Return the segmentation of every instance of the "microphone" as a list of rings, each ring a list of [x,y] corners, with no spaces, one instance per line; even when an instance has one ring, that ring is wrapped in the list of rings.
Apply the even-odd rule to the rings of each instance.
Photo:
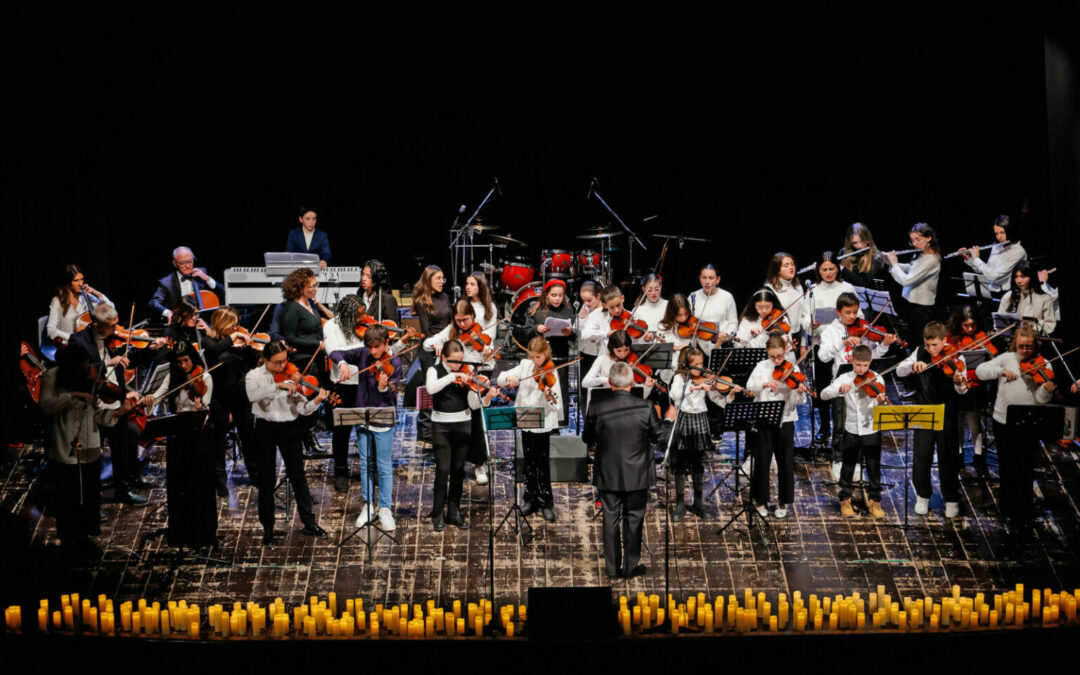
[[[455,228],[459,226],[461,219],[464,214],[466,209],[466,205],[462,204],[459,208],[457,215],[453,223],[452,228]]]
[[[503,193],[497,177],[494,177],[494,185],[498,195],[502,196]]]
[[[592,196],[594,192],[594,188],[597,182],[597,180],[594,176],[590,181],[586,199],[587,201]]]
[[[452,289],[454,293],[455,301],[461,298],[461,287],[459,286],[454,286]]]
[[[578,301],[576,299],[573,303],[573,307],[576,313],[580,308],[580,304],[582,304]]]

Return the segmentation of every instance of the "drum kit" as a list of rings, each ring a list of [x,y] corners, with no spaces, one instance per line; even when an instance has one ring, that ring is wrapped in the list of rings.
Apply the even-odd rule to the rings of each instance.
[[[610,285],[612,276],[611,251],[610,240],[625,233],[601,228],[593,228],[577,236],[578,239],[596,242],[592,247],[574,250],[558,249],[546,249],[541,251],[538,261],[525,255],[506,253],[494,264],[490,260],[477,265],[487,274],[492,291],[506,301],[506,309],[508,313],[516,314],[527,310],[532,301],[539,299],[545,284],[552,279],[560,279],[566,282],[569,294],[586,281],[592,281],[601,286]],[[485,225],[483,235],[493,242],[489,249],[527,246],[527,243],[510,235],[488,234],[497,226]],[[478,248],[486,247],[482,243]]]

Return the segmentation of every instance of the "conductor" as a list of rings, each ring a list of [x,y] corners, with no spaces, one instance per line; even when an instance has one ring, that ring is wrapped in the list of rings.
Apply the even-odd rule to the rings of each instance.
[[[632,395],[633,373],[627,364],[620,362],[611,366],[609,381],[613,394],[610,398],[596,401],[589,408],[582,439],[586,444],[597,444],[594,483],[599,491],[603,509],[603,537],[606,573],[609,578],[633,577],[645,574],[646,566],[639,564],[644,515],[648,498],[648,489],[656,481],[651,446],[662,441],[663,427],[653,412],[650,401]],[[618,546],[616,536],[621,511],[622,521],[622,546]]]

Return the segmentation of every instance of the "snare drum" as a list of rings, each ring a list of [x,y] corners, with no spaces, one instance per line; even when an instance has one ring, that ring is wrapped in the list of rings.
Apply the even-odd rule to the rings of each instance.
[[[567,278],[573,275],[573,256],[572,252],[563,250],[551,249],[542,251],[541,256],[541,268],[544,272],[545,277]]]
[[[533,282],[536,277],[536,268],[526,258],[516,256],[500,260],[501,270],[498,280],[502,289],[511,292],[516,292],[524,286]]]
[[[585,276],[598,274],[602,267],[603,258],[602,254],[591,250],[583,250],[576,253],[577,264],[581,275]]]

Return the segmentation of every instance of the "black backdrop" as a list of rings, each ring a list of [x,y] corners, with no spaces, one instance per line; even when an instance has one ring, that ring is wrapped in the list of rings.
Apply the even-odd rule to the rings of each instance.
[[[583,248],[573,235],[609,220],[595,200],[585,201],[589,178],[598,177],[600,193],[650,247],[634,256],[644,269],[653,266],[660,249],[654,231],[709,237],[713,243],[689,249],[680,267],[667,262],[668,291],[689,290],[699,263],[713,261],[739,304],[762,279],[770,254],[781,249],[794,252],[801,267],[825,247],[838,249],[847,224],[864,221],[884,248],[907,248],[906,229],[924,219],[937,229],[947,249],[990,242],[992,218],[1029,204],[1026,249],[1064,267],[1064,248],[1077,242],[1074,227],[1051,215],[1044,29],[1009,26],[1008,33],[937,29],[892,38],[844,33],[772,33],[677,41],[662,49],[636,41],[577,42],[572,54],[556,39],[516,46],[511,38],[451,54],[445,43],[358,42],[266,37],[203,24],[191,36],[134,18],[86,33],[77,22],[51,29],[46,42],[21,34],[8,44],[18,78],[12,104],[21,111],[11,154],[5,153],[4,275],[16,293],[9,303],[9,338],[30,337],[64,262],[78,262],[126,316],[133,300],[142,316],[155,279],[168,272],[171,248],[186,243],[219,281],[225,267],[260,264],[262,251],[282,249],[300,204],[313,206],[331,238],[336,266],[378,257],[389,263],[396,287],[415,281],[422,263],[449,264],[447,228],[462,203],[472,210],[497,175],[504,191],[483,215],[529,245],[533,259],[541,248]],[[1076,283],[1059,273],[1067,304]]]

